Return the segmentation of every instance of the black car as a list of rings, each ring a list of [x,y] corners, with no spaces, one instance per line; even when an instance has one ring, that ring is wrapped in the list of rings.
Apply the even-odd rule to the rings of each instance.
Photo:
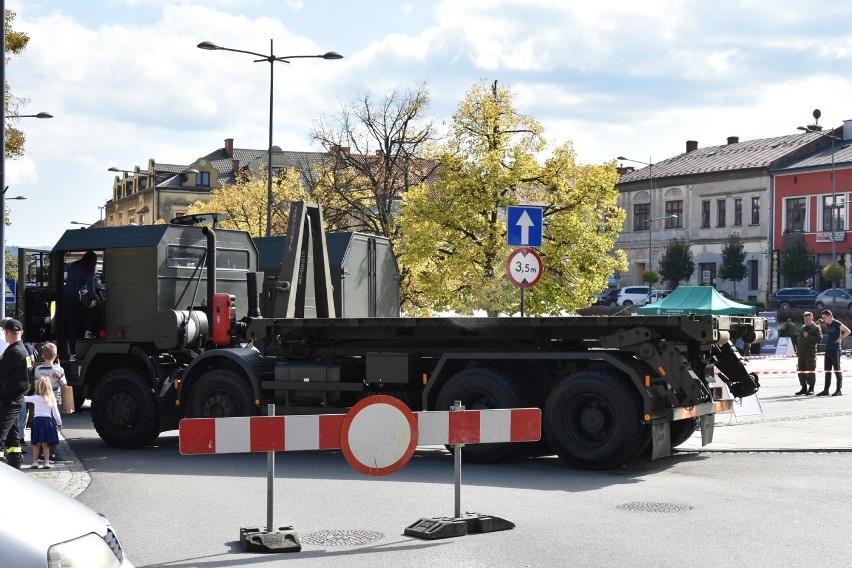
[[[778,290],[771,295],[769,299],[769,307],[773,308],[788,309],[793,307],[810,308],[814,307],[816,298],[818,294],[815,290],[805,287],[792,287],[790,288],[783,288]]]
[[[618,294],[620,289],[619,288],[615,288],[603,292],[598,295],[594,305],[601,305],[606,306],[615,305],[617,301]]]

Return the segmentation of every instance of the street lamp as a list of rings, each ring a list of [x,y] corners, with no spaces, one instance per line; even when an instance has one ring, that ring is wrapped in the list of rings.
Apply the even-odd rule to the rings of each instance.
[[[92,223],[83,222],[75,221],[70,221],[70,224],[75,225],[83,225],[87,227],[88,227],[94,224]]]
[[[836,242],[835,233],[836,199],[836,185],[835,154],[835,141],[842,141],[842,138],[821,131],[815,128],[815,124],[807,127],[803,126],[796,127],[799,130],[816,134],[831,140],[831,174],[832,196],[830,227],[831,235],[831,244],[832,264],[836,264]],[[818,118],[818,110],[814,110],[814,116]]]
[[[0,214],[4,215],[0,222],[0,249],[3,253],[0,263],[0,281],[5,291],[5,199],[6,201],[5,193],[8,188],[5,184],[5,118],[35,118],[44,119],[53,118],[52,115],[46,112],[40,112],[34,115],[5,115],[5,105],[2,105],[2,110],[0,110],[0,139],[3,143],[3,151],[0,151],[0,188],[4,188],[0,194]],[[5,40],[3,40],[2,47],[0,54],[3,58],[0,61],[0,85],[5,84]],[[5,294],[4,292],[3,309],[2,315],[5,316]],[[26,199],[23,195],[9,199]],[[0,21],[6,21],[1,16]]]
[[[157,172],[151,173],[134,170],[125,170],[114,166],[108,168],[108,171],[113,172],[137,175],[143,177],[154,178],[154,187],[151,188],[153,192],[152,197],[152,224],[155,224],[159,218],[160,208],[160,201],[158,198],[158,191],[156,185],[158,176],[162,176],[163,180],[175,176],[189,174],[200,174],[201,172],[194,168],[189,168],[179,172]]]
[[[649,170],[649,207],[647,225],[648,223],[649,237],[649,248],[648,265],[647,270],[652,270],[652,261],[651,257],[652,251],[652,229],[651,222],[658,219],[651,219],[653,212],[653,164],[650,158],[648,162],[630,159],[619,155],[618,160],[632,162],[648,166]]]
[[[272,164],[273,110],[274,65],[276,61],[288,64],[290,59],[303,58],[317,58],[329,60],[343,59],[342,55],[332,51],[319,55],[305,55],[275,56],[273,50],[273,40],[270,38],[270,54],[266,55],[250,51],[222,47],[208,41],[201,42],[196,47],[206,50],[222,50],[248,54],[258,57],[254,62],[261,62],[266,61],[270,63],[269,119],[268,170],[267,204],[266,213],[266,237],[271,236],[272,218],[273,184],[272,180],[273,168]]]

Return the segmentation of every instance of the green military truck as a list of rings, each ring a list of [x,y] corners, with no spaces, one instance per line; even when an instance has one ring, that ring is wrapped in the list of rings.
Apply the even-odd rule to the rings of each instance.
[[[259,415],[273,402],[278,414],[343,413],[363,397],[379,393],[398,397],[415,410],[446,410],[458,399],[469,409],[538,407],[543,410],[543,442],[534,445],[486,444],[465,446],[466,459],[481,462],[499,461],[520,453],[555,454],[574,467],[601,469],[622,466],[650,446],[654,457],[666,456],[700,427],[704,444],[712,441],[714,413],[730,409],[733,397],[749,396],[758,390],[757,375],[749,373],[732,343],[761,341],[767,322],[758,317],[698,315],[670,316],[475,318],[336,317],[334,290],[340,275],[331,272],[319,208],[295,202],[286,239],[278,240],[280,264],[259,270],[256,243],[244,232],[217,228],[208,216],[178,219],[169,224],[67,231],[49,254],[44,285],[30,282],[22,302],[26,329],[41,338],[56,340],[78,402],[91,398],[92,421],[101,438],[112,447],[137,448],[152,443],[161,432],[175,429],[180,418]],[[77,340],[77,361],[68,361],[62,322],[66,309],[60,296],[67,259],[93,249],[100,255],[105,298],[97,307],[100,323],[95,338]],[[372,266],[393,264],[363,260]],[[377,278],[373,268],[363,278]],[[349,302],[363,301],[350,293]]]

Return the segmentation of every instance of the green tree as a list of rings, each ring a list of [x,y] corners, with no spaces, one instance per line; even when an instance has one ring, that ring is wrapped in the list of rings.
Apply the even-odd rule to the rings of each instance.
[[[15,126],[20,119],[12,117],[19,114],[21,108],[28,100],[16,97],[12,93],[7,81],[5,85],[5,115],[6,119],[5,132],[5,158],[10,159],[22,156],[24,152],[25,134]],[[5,14],[5,39],[6,61],[7,65],[13,55],[19,55],[25,50],[30,37],[25,33],[12,30],[12,22],[16,16],[16,12],[6,9]]]
[[[809,278],[814,275],[818,268],[818,263],[812,251],[808,251],[803,235],[799,234],[795,234],[787,240],[787,243],[782,250],[782,256],[780,270],[788,285],[794,286],[803,284]]]
[[[686,238],[674,238],[668,244],[659,264],[660,269],[659,272],[661,277],[672,283],[672,288],[676,288],[681,281],[690,279],[695,270],[695,264],[690,243]]]
[[[432,186],[417,185],[405,194],[399,224],[401,232],[400,261],[410,274],[405,283],[407,301],[403,308],[410,313],[426,314],[436,310],[450,310],[467,315],[481,309],[491,316],[518,311],[519,291],[505,278],[506,260],[512,249],[506,245],[505,207],[522,203],[543,206],[546,229],[540,253],[544,265],[541,280],[526,292],[526,311],[533,315],[561,313],[590,305],[591,298],[606,286],[606,275],[627,268],[624,252],[613,248],[626,214],[616,205],[618,176],[614,162],[604,165],[579,165],[570,142],[557,147],[543,163],[537,158],[547,150],[540,123],[514,109],[512,92],[494,85],[474,84],[454,114],[449,141],[438,150],[438,179]]]
[[[723,246],[722,251],[722,260],[719,272],[719,278],[734,282],[734,296],[737,297],[737,283],[742,281],[747,275],[746,255],[743,243],[739,233],[732,233]]]
[[[660,279],[660,275],[655,271],[651,270],[647,270],[643,272],[643,282],[646,282],[649,286],[653,286],[654,284],[658,283]]]
[[[267,170],[264,166],[262,175],[255,177],[244,171],[238,175],[236,183],[232,185],[224,185],[211,191],[211,199],[207,201],[196,201],[187,208],[187,214],[218,212],[226,213],[230,219],[219,224],[224,228],[248,231],[253,237],[265,235],[268,190],[267,179]],[[286,235],[289,210],[289,202],[297,200],[311,200],[303,187],[301,174],[295,169],[280,169],[273,182],[273,198],[276,205],[272,211],[272,235]]]

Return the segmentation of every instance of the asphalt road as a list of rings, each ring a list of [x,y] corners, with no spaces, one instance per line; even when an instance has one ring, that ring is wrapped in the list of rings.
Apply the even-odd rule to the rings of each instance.
[[[164,435],[153,449],[117,451],[106,446],[95,436],[87,412],[66,417],[65,436],[91,476],[90,486],[76,498],[109,517],[122,538],[127,555],[138,566],[199,567],[252,566],[441,567],[670,566],[732,567],[845,566],[852,557],[852,484],[848,484],[852,453],[827,451],[702,452],[689,451],[655,462],[639,462],[613,472],[581,472],[564,468],[556,458],[538,458],[497,465],[463,465],[462,510],[503,517],[518,525],[513,530],[434,541],[420,540],[402,535],[405,527],[423,517],[453,516],[453,466],[451,457],[441,449],[420,450],[403,470],[384,478],[367,478],[353,471],[338,452],[307,452],[276,455],[275,524],[292,524],[302,538],[303,552],[281,555],[245,554],[238,541],[239,527],[266,525],[266,463],[264,455],[180,456],[176,434]]]

